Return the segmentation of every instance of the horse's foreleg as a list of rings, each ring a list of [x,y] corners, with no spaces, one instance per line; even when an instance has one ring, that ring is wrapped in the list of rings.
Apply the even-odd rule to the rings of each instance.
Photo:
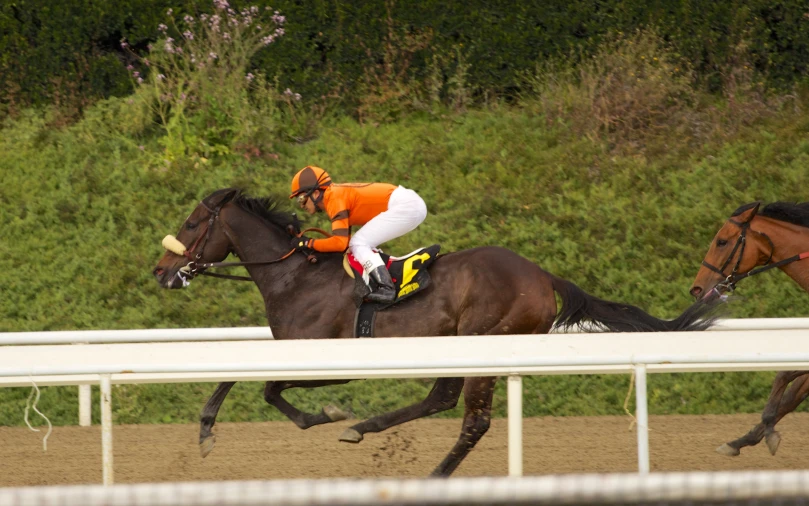
[[[772,439],[772,446],[769,442],[770,452],[774,453],[773,445],[776,450],[779,437],[774,430],[775,423],[795,408],[796,404],[789,409],[787,404],[782,405],[782,398],[786,389],[790,382],[807,373],[806,371],[781,371],[776,376],[766,406],[762,413],[762,421],[751,429],[747,434],[733,441],[724,444],[717,448],[717,452],[730,456],[739,456],[741,448],[758,444],[765,436]]]
[[[464,388],[465,410],[461,433],[458,440],[450,452],[431,474],[433,476],[449,476],[459,465],[490,427],[492,399],[495,385],[497,378],[491,377],[483,378],[467,378]]]
[[[457,405],[458,399],[463,388],[464,378],[439,378],[425,399],[419,403],[387,413],[370,418],[345,430],[339,439],[340,441],[358,443],[362,441],[364,433],[373,432],[380,432],[393,426],[426,416],[451,409]]]
[[[220,408],[225,398],[235,383],[236,382],[223,382],[218,385],[215,391],[205,405],[200,417],[200,437],[199,441],[201,455],[204,459],[212,450],[215,443],[215,436],[211,431]]]
[[[809,394],[809,373],[804,375],[794,380],[783,397],[777,413],[775,417],[767,426],[765,430],[765,441],[772,456],[776,454],[781,439],[780,434],[773,428],[783,417],[792,412],[806,399]]]
[[[323,406],[321,413],[313,414],[300,411],[283,398],[281,394],[285,389],[298,387],[310,388],[347,383],[352,380],[323,380],[321,381],[296,381],[278,382],[268,381],[265,386],[264,397],[268,403],[276,408],[302,429],[306,429],[312,426],[347,419],[349,414],[332,405]]]

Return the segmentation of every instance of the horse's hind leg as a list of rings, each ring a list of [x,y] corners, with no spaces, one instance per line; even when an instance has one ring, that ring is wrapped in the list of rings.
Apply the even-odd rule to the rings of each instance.
[[[807,380],[792,385],[784,399],[784,393],[789,383],[801,376],[805,375],[809,378],[806,371],[782,371],[777,374],[772,387],[770,395],[762,415],[762,421],[751,429],[747,434],[733,441],[724,444],[717,448],[717,452],[729,456],[736,456],[740,454],[741,448],[758,444],[761,440],[767,437],[767,443],[771,453],[774,454],[780,442],[780,437],[774,429],[774,425],[784,416],[794,410],[806,396],[801,397],[796,393]]]
[[[220,408],[225,398],[235,383],[236,382],[224,382],[218,384],[217,388],[204,407],[200,417],[200,437],[199,441],[201,455],[204,459],[212,450],[215,443],[215,436],[211,431]]]
[[[370,418],[345,430],[339,439],[340,441],[358,443],[362,441],[364,433],[373,432],[379,432],[396,425],[454,408],[456,405],[464,384],[464,378],[439,378],[425,399],[419,403],[387,413]]]
[[[465,411],[461,433],[458,440],[450,452],[431,474],[433,476],[449,476],[453,472],[490,427],[492,399],[497,377],[483,377],[481,378],[467,378],[464,388]]]
[[[312,426],[347,419],[349,414],[332,405],[324,406],[319,414],[312,414],[300,411],[283,398],[281,394],[285,389],[298,387],[310,388],[347,383],[352,380],[329,380],[313,381],[296,381],[276,382],[268,381],[265,386],[264,397],[268,403],[276,408],[302,429],[306,429]]]

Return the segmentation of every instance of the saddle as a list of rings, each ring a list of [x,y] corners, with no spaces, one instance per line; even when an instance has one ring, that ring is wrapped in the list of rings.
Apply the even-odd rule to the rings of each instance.
[[[392,303],[384,303],[368,302],[363,299],[376,287],[376,283],[349,251],[343,258],[343,266],[349,276],[355,280],[355,284],[352,298],[357,308],[355,319],[355,337],[372,337],[376,312],[383,310],[402,301],[427,288],[430,284],[431,280],[428,269],[438,255],[441,245],[435,244],[428,247],[421,248],[401,257],[394,257],[378,251],[391,276],[394,286],[396,297]]]

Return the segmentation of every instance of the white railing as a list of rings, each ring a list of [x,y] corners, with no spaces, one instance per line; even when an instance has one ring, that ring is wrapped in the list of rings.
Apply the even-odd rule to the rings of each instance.
[[[594,474],[537,476],[514,479],[502,477],[462,477],[451,479],[343,479],[153,483],[110,486],[87,485],[8,488],[0,488],[0,504],[14,506],[186,506],[273,506],[281,504],[291,506],[338,505],[366,506],[391,505],[406,506],[437,505],[452,506],[538,504],[558,505],[567,504],[715,504],[804,504],[809,496],[809,471],[754,471],[633,474]]]
[[[646,372],[696,372],[809,369],[809,354],[801,344],[809,341],[809,330],[732,330],[700,332],[569,334],[332,340],[257,341],[93,344],[78,345],[5,346],[0,356],[0,386],[49,385],[100,384],[102,404],[103,483],[113,483],[112,448],[111,385],[116,383],[185,382],[264,380],[508,376],[509,475],[522,475],[522,375],[561,374],[635,373],[639,473],[649,472]]]
[[[273,338],[271,330],[267,327],[233,327],[227,328],[140,329],[126,330],[60,331],[26,332],[16,332],[0,333],[0,345],[69,344],[88,344],[150,342],[215,341],[246,340],[264,340]],[[721,320],[714,328],[716,330],[770,330],[809,329],[809,318],[749,318]],[[89,384],[79,384],[79,426],[91,426],[91,388]]]

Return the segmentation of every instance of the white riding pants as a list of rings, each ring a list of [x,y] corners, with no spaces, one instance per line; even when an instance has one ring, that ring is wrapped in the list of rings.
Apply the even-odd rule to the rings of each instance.
[[[425,220],[427,213],[427,209],[423,199],[414,191],[400,186],[391,193],[387,210],[372,218],[353,235],[349,243],[349,249],[356,259],[369,272],[384,264],[378,254],[374,253],[372,249],[388,241],[404,235],[413,230]]]

